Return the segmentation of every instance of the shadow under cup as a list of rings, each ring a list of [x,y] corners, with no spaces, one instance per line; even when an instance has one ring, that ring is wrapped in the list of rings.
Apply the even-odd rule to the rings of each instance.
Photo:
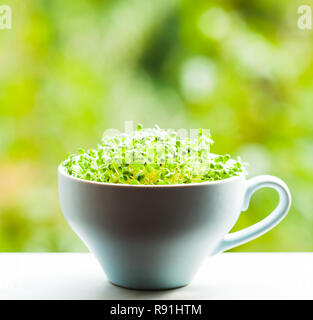
[[[209,256],[251,240],[264,233],[280,222],[287,213],[291,203],[289,189],[280,179],[270,176],[261,176],[246,180],[244,174],[220,181],[178,185],[130,185],[99,183],[71,177],[59,165],[58,174],[60,203],[62,211],[69,224],[99,261],[109,280],[116,285],[136,289],[169,289],[189,284],[203,261]],[[236,222],[242,210],[247,208],[252,193],[262,187],[271,187],[279,191],[280,201],[276,209],[263,220],[252,226],[237,232],[228,234]]]

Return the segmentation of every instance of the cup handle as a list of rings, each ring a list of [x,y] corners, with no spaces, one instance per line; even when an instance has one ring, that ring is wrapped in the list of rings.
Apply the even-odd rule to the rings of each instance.
[[[291,197],[290,192],[287,186],[283,181],[276,177],[268,175],[263,175],[261,176],[257,176],[246,181],[246,187],[243,204],[243,212],[248,209],[251,196],[256,191],[261,188],[268,187],[275,189],[279,195],[279,203],[272,213],[258,223],[239,231],[227,234],[214,251],[213,254],[215,254],[235,247],[252,240],[260,236],[268,231],[278,224],[287,214],[291,204]]]

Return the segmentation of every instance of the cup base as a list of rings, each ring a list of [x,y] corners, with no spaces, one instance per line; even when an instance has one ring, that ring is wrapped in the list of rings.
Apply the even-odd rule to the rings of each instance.
[[[135,286],[124,284],[119,284],[112,281],[109,281],[112,285],[125,289],[143,291],[161,291],[177,289],[187,286],[190,284],[189,282],[185,284],[172,286],[162,286],[158,287],[142,286],[141,285]]]

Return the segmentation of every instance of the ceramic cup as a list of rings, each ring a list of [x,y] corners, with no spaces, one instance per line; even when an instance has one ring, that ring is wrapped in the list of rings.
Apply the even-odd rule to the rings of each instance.
[[[246,180],[244,174],[219,181],[179,185],[129,185],[101,183],[83,180],[68,176],[60,165],[58,171],[60,204],[64,215],[69,224],[99,261],[108,278],[113,284],[134,289],[167,289],[188,285],[206,257],[229,249],[251,240],[267,232],[281,221],[288,212],[291,201],[290,193],[285,183],[276,177],[265,175]],[[277,208],[263,220],[241,231],[229,233],[242,211],[248,208],[250,198],[255,191],[264,187],[274,188],[279,194],[280,199]]]

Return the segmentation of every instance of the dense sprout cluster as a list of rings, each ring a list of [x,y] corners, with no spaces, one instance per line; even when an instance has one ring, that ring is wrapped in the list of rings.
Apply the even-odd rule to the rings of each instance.
[[[144,129],[139,124],[136,131],[132,134],[120,134],[113,136],[105,136],[96,149],[83,150],[79,148],[79,154],[69,154],[67,158],[62,164],[68,174],[74,177],[87,180],[107,183],[155,185],[197,183],[207,181],[213,181],[225,179],[246,172],[240,160],[236,161],[231,159],[229,155],[215,155],[210,152],[210,146],[213,142],[207,130],[199,129],[195,137],[186,138],[180,137],[177,132],[170,130],[163,130],[158,127],[151,129]]]

